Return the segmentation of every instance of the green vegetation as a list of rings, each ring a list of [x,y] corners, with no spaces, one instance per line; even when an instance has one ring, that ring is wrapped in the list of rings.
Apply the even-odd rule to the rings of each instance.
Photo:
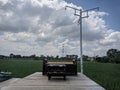
[[[99,62],[108,63],[113,63],[120,64],[120,50],[116,49],[110,49],[106,52],[106,56],[98,57],[99,56],[94,57],[95,61]]]
[[[42,71],[42,64],[41,60],[35,60],[23,59],[25,60],[21,59],[15,60],[16,59],[12,60],[0,60],[0,71],[7,71],[12,72],[12,76],[15,77],[20,77],[21,78],[26,76],[35,72],[39,72]]]
[[[90,78],[98,83],[105,88],[107,89],[105,90],[120,90],[120,64],[114,64],[108,63],[104,63],[90,62],[85,62],[84,65],[84,74],[85,74]]]
[[[98,83],[105,88],[107,89],[105,90],[120,90],[120,64],[105,63],[91,62],[84,62],[84,74],[88,76],[90,78]],[[13,77],[24,77],[35,72],[41,72],[42,70],[42,60],[35,60],[23,59],[25,60],[21,59],[7,60],[3,59],[5,60],[0,59],[0,70],[3,71],[8,71],[13,73]],[[78,72],[79,70],[79,62],[78,64]]]

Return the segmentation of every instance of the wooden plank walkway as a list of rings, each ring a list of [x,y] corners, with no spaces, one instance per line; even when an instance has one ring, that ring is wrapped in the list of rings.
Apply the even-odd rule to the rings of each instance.
[[[18,80],[20,80],[20,78],[11,78],[11,79],[1,82],[0,83],[0,90],[1,90],[2,87],[8,86],[13,83],[17,81]]]
[[[1,88],[0,90],[105,90],[105,89],[90,79],[84,75],[83,76],[80,72],[78,75],[79,76],[68,76],[67,75],[66,80],[64,80],[61,78],[54,78],[50,80],[48,80],[47,76],[43,76],[41,72],[37,72],[33,74],[26,77],[22,79],[18,80],[15,82],[7,86]]]

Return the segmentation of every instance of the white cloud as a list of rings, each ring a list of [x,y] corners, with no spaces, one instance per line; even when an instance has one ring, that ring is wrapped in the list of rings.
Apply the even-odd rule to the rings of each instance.
[[[0,0],[1,4],[2,5],[6,5],[4,4],[8,3],[9,0]]]
[[[108,45],[108,46],[110,45],[117,46],[113,48],[118,48],[119,50],[120,46],[119,48],[120,40],[120,32],[116,31],[115,31],[111,33],[102,40],[101,41],[100,43],[104,45]]]
[[[23,55],[28,55],[35,54],[39,55],[43,54],[48,55],[60,55],[61,53],[61,47],[63,43],[65,46],[65,53],[68,54],[78,54],[79,56],[79,26],[77,23],[78,17],[74,16],[74,10],[68,9],[65,12],[65,6],[68,5],[73,6],[77,8],[83,8],[81,7],[77,7],[77,6],[73,4],[69,4],[63,0],[9,0],[0,0],[0,42],[1,42],[0,46],[1,50],[0,49],[0,54],[6,54],[15,53]],[[107,50],[111,48],[115,48],[119,49],[120,47],[119,42],[120,44],[120,32],[112,29],[108,29],[104,19],[102,18],[106,15],[110,15],[108,13],[104,12],[97,12],[93,11],[89,13],[89,18],[85,19],[83,19],[83,53],[89,55],[104,55]]]

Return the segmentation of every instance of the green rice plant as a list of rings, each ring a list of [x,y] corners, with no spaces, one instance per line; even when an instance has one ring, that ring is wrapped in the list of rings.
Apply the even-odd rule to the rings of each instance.
[[[102,86],[107,90],[120,90],[120,64],[114,64],[108,63],[104,63],[90,62],[85,62],[84,65],[84,74],[85,74],[90,78],[101,85]]]
[[[35,72],[37,72],[40,71],[38,72],[42,71],[42,61],[38,60],[39,61],[33,60],[27,60],[29,59],[22,60],[18,59],[20,60],[17,59],[15,60],[0,60],[0,70],[3,71],[7,71],[12,72],[12,76],[15,77],[24,77]]]
[[[103,63],[93,62],[84,62],[83,67],[84,65],[83,70],[84,68],[84,74],[102,86],[107,90],[120,90],[120,64]],[[17,77],[21,78],[31,74],[35,72],[42,72],[42,62],[43,64],[42,60],[22,59],[12,59],[8,60],[0,60],[0,70],[3,71],[7,71],[12,72],[13,77]],[[80,62],[77,63],[78,68],[77,69],[79,73],[80,71]]]

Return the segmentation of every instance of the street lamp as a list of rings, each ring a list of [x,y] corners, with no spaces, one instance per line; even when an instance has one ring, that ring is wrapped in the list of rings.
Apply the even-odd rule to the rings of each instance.
[[[69,6],[65,6],[65,10],[68,8],[70,8],[74,10],[74,12],[75,10],[74,15],[79,17],[79,21],[80,29],[80,65],[82,75],[83,73],[83,55],[82,52],[83,54],[82,50],[83,52],[82,47],[82,18],[88,18],[89,17],[88,12],[91,11],[95,10],[99,10],[99,7],[94,8],[86,10],[78,9],[74,7]],[[83,13],[86,13],[85,16],[82,16]],[[75,12],[79,12],[79,14],[77,13]]]

